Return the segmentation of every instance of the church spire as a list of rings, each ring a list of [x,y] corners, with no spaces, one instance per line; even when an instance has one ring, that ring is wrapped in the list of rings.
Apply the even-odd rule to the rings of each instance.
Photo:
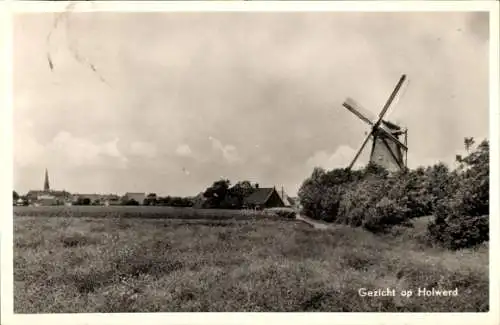
[[[50,191],[49,179],[48,175],[48,171],[49,170],[45,169],[45,174],[44,187],[44,191],[48,192],[49,191]]]

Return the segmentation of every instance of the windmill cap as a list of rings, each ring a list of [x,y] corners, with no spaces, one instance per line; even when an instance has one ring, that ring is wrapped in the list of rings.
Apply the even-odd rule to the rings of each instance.
[[[400,130],[401,128],[401,127],[393,122],[391,122],[387,120],[383,120],[382,123],[392,129]]]

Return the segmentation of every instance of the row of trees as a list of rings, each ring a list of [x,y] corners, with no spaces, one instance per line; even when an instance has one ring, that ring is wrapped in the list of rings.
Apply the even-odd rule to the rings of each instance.
[[[246,180],[238,182],[232,186],[230,180],[226,179],[222,179],[215,182],[202,193],[204,200],[201,207],[205,208],[235,209],[240,209],[244,207],[244,199],[255,191],[258,187],[258,185],[252,185],[251,182]]]
[[[144,200],[143,205],[155,205],[181,207],[191,207],[195,206],[199,208],[237,209],[239,209],[243,207],[244,198],[254,192],[257,187],[252,185],[249,181],[241,181],[232,186],[231,185],[231,181],[227,179],[221,179],[214,182],[201,193],[201,196],[195,197],[177,197],[173,196],[159,197],[154,193],[150,193]],[[133,200],[129,200],[126,204],[131,205],[136,205],[140,203]]]
[[[162,206],[183,207],[191,207],[195,204],[193,198],[180,197],[170,196],[162,197],[158,197],[153,193],[148,195],[144,201],[144,205],[158,205]]]
[[[315,219],[361,227],[373,232],[383,232],[395,225],[409,224],[409,219],[434,214],[434,218],[428,227],[428,239],[454,249],[472,246],[488,240],[489,202],[489,144],[487,140],[480,143],[477,147],[473,148],[474,142],[473,138],[466,138],[464,142],[467,152],[465,157],[457,155],[458,168],[451,170],[441,163],[432,166],[403,171],[392,176],[380,166],[368,165],[364,170],[352,171],[345,169],[335,169],[328,172],[319,168],[314,169],[312,176],[305,180],[299,191],[299,198],[305,215]]]
[[[259,185],[252,185],[251,182],[246,180],[238,182],[232,186],[230,180],[226,179],[222,179],[216,181],[210,186],[203,191],[201,197],[186,197],[170,196],[160,197],[155,193],[149,193],[141,203],[132,198],[122,197],[115,201],[114,204],[119,205],[154,205],[180,207],[190,207],[195,206],[203,208],[238,209],[242,208],[244,204],[244,198],[253,193]],[[105,203],[98,200],[92,200],[86,197],[80,197],[72,204],[77,205],[101,205]],[[16,191],[13,191],[13,199],[17,201],[20,197]]]
[[[214,181],[212,185],[208,187],[197,197],[177,197],[173,196],[159,197],[154,193],[148,194],[143,203],[145,205],[155,205],[181,207],[191,207],[195,206],[201,208],[234,209],[241,209],[244,204],[244,199],[255,191],[258,185],[252,185],[251,182],[246,180],[238,182],[231,187],[231,181],[227,179],[219,179],[221,180]],[[132,199],[125,202],[126,205],[138,205],[139,203]]]

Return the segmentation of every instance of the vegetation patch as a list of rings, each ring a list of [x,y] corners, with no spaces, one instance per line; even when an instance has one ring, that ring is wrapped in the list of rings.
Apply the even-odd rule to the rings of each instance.
[[[376,235],[359,228],[340,226],[330,230],[314,230],[298,221],[283,219],[271,219],[224,221],[224,227],[215,227],[205,221],[170,219],[122,219],[129,227],[116,227],[118,220],[102,218],[77,218],[68,223],[66,219],[47,217],[17,217],[14,221],[15,230],[14,271],[14,307],[16,313],[135,312],[284,312],[319,311],[323,312],[428,311],[488,311],[488,249],[484,244],[455,252],[439,247],[421,247],[415,239],[427,230],[418,219],[412,220],[414,226],[405,228],[405,238],[388,234]],[[397,297],[360,297],[359,288],[376,288],[415,289],[423,287],[458,289],[458,297],[414,297],[402,299]],[[64,247],[62,243],[67,238],[78,238],[78,244]],[[103,232],[93,233],[89,229],[104,228]],[[30,247],[30,241],[38,243]]]
[[[428,225],[426,236],[419,239],[428,241],[430,245],[439,244],[450,249],[458,249],[476,246],[489,240],[489,144],[486,140],[473,148],[473,139],[467,137],[464,142],[468,154],[464,157],[457,155],[456,159],[458,166],[452,170],[442,163],[425,168],[421,167],[414,170],[406,170],[393,174],[376,165],[368,165],[365,169],[352,171],[345,169],[336,169],[328,171],[318,168],[314,169],[311,177],[305,180],[299,191],[299,197],[302,207],[302,213],[314,219],[357,227],[361,227],[373,233],[394,233],[393,227],[410,227],[412,219],[430,215],[435,216]]]

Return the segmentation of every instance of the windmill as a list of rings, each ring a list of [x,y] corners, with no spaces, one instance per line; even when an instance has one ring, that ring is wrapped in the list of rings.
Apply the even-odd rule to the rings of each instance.
[[[349,97],[342,105],[367,124],[371,126],[371,130],[368,134],[354,158],[348,167],[350,171],[368,142],[369,139],[372,138],[372,147],[369,161],[383,167],[389,171],[400,171],[407,167],[407,129],[399,126],[394,123],[384,120],[384,117],[407,76],[403,74],[398,83],[385,104],[377,118],[369,118],[360,112],[365,111],[351,99]]]

